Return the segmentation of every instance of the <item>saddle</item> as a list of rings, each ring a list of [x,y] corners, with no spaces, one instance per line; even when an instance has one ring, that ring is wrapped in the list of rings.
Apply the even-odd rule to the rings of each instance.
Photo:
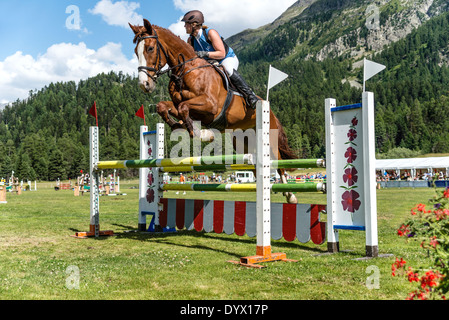
[[[228,75],[222,66],[219,66],[214,63],[210,63],[219,74],[222,78],[224,86],[227,92],[227,96],[225,102],[219,115],[213,122],[205,126],[209,129],[215,129],[220,131],[224,131],[227,126],[226,112],[230,106],[233,99],[234,95],[242,96],[237,90],[232,83]]]

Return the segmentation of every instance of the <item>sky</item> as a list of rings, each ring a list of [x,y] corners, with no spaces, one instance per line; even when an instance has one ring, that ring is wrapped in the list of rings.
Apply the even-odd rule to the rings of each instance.
[[[205,24],[217,30],[223,37],[227,38],[248,28],[257,28],[273,21],[298,0],[134,0],[130,1],[112,0],[0,0],[0,104],[26,99],[32,90],[39,90],[53,82],[77,81],[92,77],[102,72],[119,71],[132,75],[137,73],[138,63],[134,53],[133,34],[127,22],[143,25],[143,17],[152,23],[169,29],[184,39],[188,39],[181,19],[185,13],[191,10],[201,10],[205,16]]]

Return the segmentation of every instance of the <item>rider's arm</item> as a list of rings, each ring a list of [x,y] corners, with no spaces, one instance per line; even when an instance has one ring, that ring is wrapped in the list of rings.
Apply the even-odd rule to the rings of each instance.
[[[226,52],[225,47],[222,40],[217,31],[213,29],[209,31],[208,36],[208,37],[212,43],[212,45],[216,51],[209,52],[209,58],[212,59],[217,60],[221,60],[225,58],[226,56]]]

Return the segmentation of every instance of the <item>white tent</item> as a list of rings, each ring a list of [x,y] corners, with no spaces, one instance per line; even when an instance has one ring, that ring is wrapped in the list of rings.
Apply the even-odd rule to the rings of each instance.
[[[416,170],[427,170],[427,172],[431,173],[436,171],[445,173],[447,178],[449,175],[449,157],[429,157],[427,158],[417,158],[395,159],[380,159],[376,160],[376,170],[383,172],[387,171],[396,170],[399,174],[400,170],[407,170],[411,172],[412,179],[416,174]]]

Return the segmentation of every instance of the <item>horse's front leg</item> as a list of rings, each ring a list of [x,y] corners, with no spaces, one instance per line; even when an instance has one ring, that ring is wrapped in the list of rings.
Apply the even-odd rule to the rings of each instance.
[[[157,104],[156,109],[157,113],[160,115],[164,122],[168,124],[172,130],[175,130],[181,128],[185,128],[182,123],[178,122],[177,122],[170,117],[170,115],[171,115],[180,120],[178,111],[174,105],[172,101],[162,101]]]

